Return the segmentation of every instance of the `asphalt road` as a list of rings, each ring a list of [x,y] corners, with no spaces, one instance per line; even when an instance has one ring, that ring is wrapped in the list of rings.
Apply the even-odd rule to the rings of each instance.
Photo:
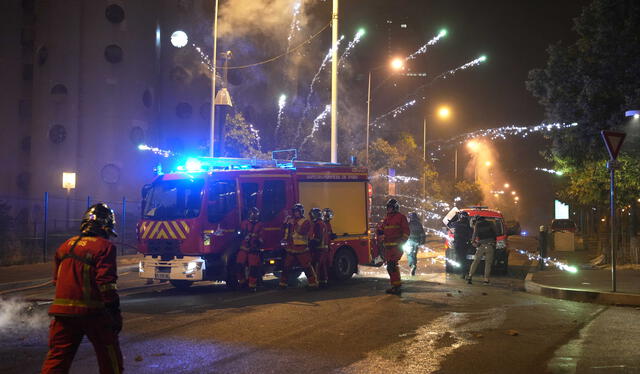
[[[430,258],[420,258],[418,276],[409,277],[406,262],[402,263],[404,291],[401,297],[384,294],[389,282],[384,269],[361,267],[360,274],[349,281],[326,290],[310,291],[300,288],[278,291],[276,279],[267,279],[258,294],[229,291],[224,284],[203,283],[181,292],[166,284],[144,285],[134,271],[124,271],[119,280],[125,324],[121,339],[126,372],[141,373],[519,373],[640,373],[637,349],[640,342],[640,309],[611,307],[551,299],[524,293],[521,286],[528,264],[523,257],[511,255],[512,266],[509,277],[496,277],[489,286],[465,284],[459,277],[443,274],[443,264]],[[45,312],[52,290],[46,286],[4,296],[0,325],[0,373],[37,373],[46,352],[47,318]],[[90,343],[83,342],[74,362],[71,373],[92,373],[98,371]],[[515,239],[512,244],[522,247],[534,245],[525,239]]]

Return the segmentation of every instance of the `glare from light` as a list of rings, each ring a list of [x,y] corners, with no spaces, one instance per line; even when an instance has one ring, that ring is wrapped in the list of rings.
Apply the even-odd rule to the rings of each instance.
[[[186,170],[191,172],[201,170],[202,166],[202,165],[201,161],[195,158],[190,158],[186,161],[185,166]]]
[[[467,146],[470,150],[474,152],[478,150],[480,146],[480,143],[474,140],[471,140],[467,142]]]
[[[505,183],[504,186],[504,188],[509,188],[510,186],[510,184],[509,183]]]
[[[173,46],[177,48],[181,48],[187,45],[188,41],[188,37],[186,33],[184,31],[178,30],[174,32],[173,32],[170,39]]]
[[[489,161],[486,161],[485,164],[485,166],[489,167],[493,164]]]
[[[487,58],[485,55],[481,55],[483,56],[480,56],[479,61],[484,62],[488,59]]]
[[[446,29],[442,29],[442,31],[441,29],[438,35],[439,37],[443,37],[446,36],[448,31]]]
[[[450,117],[451,113],[451,111],[449,107],[443,106],[438,109],[438,116],[442,119],[447,119]]]
[[[640,114],[637,113],[633,115],[633,118],[636,119],[640,119]]]
[[[512,191],[511,193],[512,195],[516,195],[516,191]]]
[[[519,197],[517,195],[514,199],[517,201],[519,201]]]
[[[359,38],[365,35],[366,31],[364,28],[360,28],[357,32],[355,38]]]
[[[404,68],[404,63],[403,59],[399,58],[394,58],[391,62],[391,68],[394,70],[400,70]]]

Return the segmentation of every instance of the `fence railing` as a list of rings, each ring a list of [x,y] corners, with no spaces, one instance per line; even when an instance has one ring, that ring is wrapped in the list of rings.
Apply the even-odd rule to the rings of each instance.
[[[44,193],[43,197],[39,199],[0,195],[0,266],[5,265],[32,263],[50,260],[60,244],[70,237],[78,234],[82,216],[89,206],[98,202],[104,202],[113,210],[116,216],[116,230],[119,236],[111,240],[118,246],[119,254],[136,253],[136,225],[140,216],[140,201],[129,200],[124,197],[118,201],[101,199],[92,195],[81,199]]]

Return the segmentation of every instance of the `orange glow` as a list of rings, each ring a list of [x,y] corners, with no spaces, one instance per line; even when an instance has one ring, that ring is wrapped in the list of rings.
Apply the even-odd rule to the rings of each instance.
[[[394,58],[391,62],[391,68],[394,70],[400,70],[404,68],[404,60],[401,58]]]

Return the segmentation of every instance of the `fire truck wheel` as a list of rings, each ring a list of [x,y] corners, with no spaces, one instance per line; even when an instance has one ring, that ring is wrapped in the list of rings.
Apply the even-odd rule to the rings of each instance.
[[[171,285],[176,288],[182,290],[189,288],[193,283],[192,281],[182,280],[170,280]]]
[[[357,269],[357,262],[352,250],[348,247],[344,247],[339,249],[334,256],[333,261],[331,272],[332,278],[339,281],[344,281],[350,279]]]

